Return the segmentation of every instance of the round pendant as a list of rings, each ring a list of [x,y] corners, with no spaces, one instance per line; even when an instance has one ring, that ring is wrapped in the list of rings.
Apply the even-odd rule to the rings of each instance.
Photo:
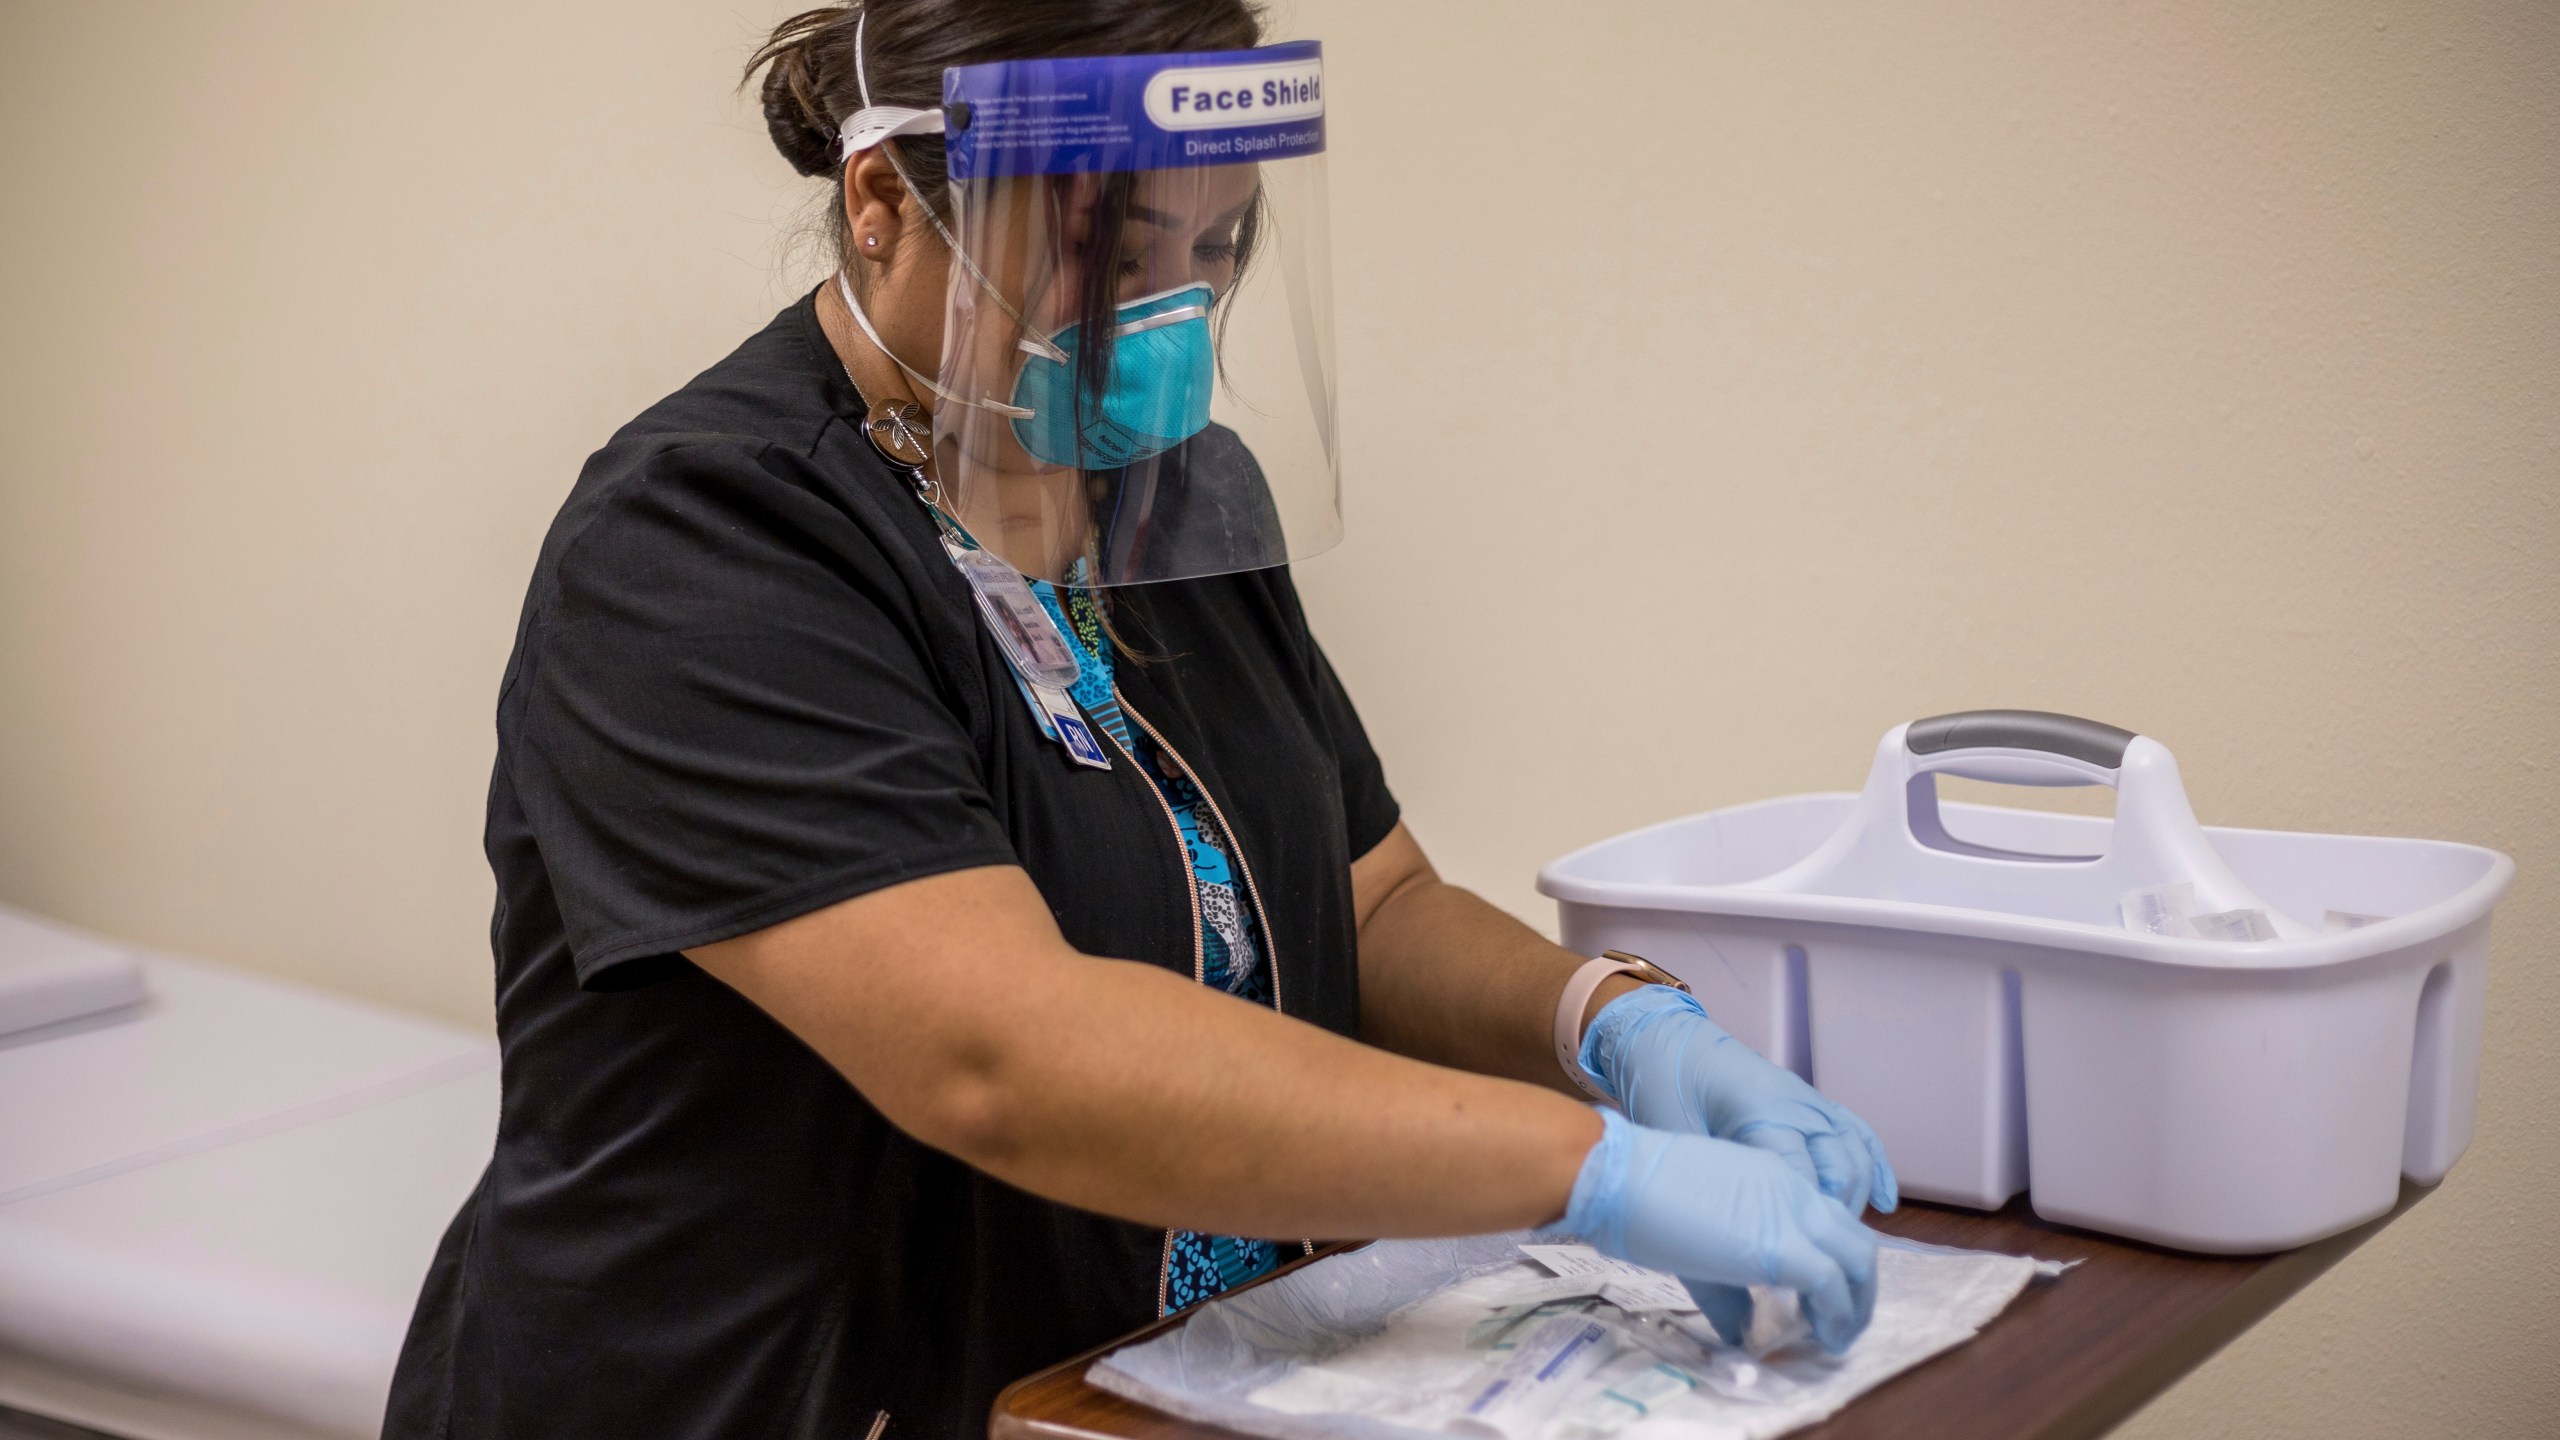
[[[921,408],[909,401],[883,400],[871,407],[863,432],[875,450],[891,463],[907,469],[919,469],[929,462],[928,419]]]

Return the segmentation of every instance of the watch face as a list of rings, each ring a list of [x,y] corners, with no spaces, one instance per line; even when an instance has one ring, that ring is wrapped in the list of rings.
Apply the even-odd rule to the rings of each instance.
[[[1667,986],[1685,993],[1692,993],[1690,988],[1685,982],[1661,967],[1640,957],[1628,957],[1637,967],[1635,974],[1647,983]]]
[[[1635,977],[1644,983],[1668,986],[1684,993],[1693,993],[1690,986],[1666,970],[1643,957],[1619,950],[1606,950],[1599,958],[1615,961],[1629,967]]]

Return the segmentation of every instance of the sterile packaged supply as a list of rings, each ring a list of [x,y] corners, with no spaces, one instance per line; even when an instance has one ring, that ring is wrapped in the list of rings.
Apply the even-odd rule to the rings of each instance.
[[[2118,903],[2125,929],[2135,932],[2176,937],[2194,936],[2193,920],[2196,914],[2195,889],[2192,883],[2182,883],[2151,890],[2128,892]]]
[[[1523,1256],[1561,1280],[1584,1280],[1599,1287],[1592,1292],[1631,1312],[1696,1312],[1699,1307],[1677,1278],[1601,1254],[1588,1245],[1559,1243],[1523,1243],[1519,1248]]]
[[[2255,908],[2243,908],[2193,916],[2189,922],[2196,939],[2242,942],[2270,941],[2279,938],[2265,911]]]
[[[2257,942],[2276,939],[2279,935],[2263,909],[2244,906],[2225,911],[2199,914],[2196,909],[2194,884],[2183,882],[2175,885],[2127,893],[2118,904],[2125,928],[2140,933],[2215,941]]]
[[[1088,1373],[1090,1384],[1186,1418],[1280,1440],[1403,1440],[1446,1434],[1508,1440],[1756,1440],[1814,1424],[1888,1378],[1971,1337],[2033,1281],[2062,1271],[2050,1261],[1884,1241],[1874,1321],[1845,1355],[1829,1356],[1810,1340],[1787,1292],[1754,1288],[1753,1331],[1740,1346],[1723,1345],[1675,1278],[1605,1258],[1586,1248],[1513,1235],[1450,1241],[1387,1241],[1321,1262],[1204,1306],[1177,1329],[1099,1360]]]

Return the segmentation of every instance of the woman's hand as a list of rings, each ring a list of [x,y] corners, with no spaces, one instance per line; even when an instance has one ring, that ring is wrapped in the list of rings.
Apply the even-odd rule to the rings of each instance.
[[[1792,1073],[1774,1065],[1710,1021],[1694,997],[1667,987],[1647,984],[1608,1003],[1586,1028],[1579,1061],[1637,1124],[1712,1137],[1765,1151],[1853,1218],[1872,1203],[1878,1211],[1892,1211],[1898,1203],[1898,1186],[1881,1143],[1867,1124]],[[1692,1286],[1702,1308],[1730,1340],[1748,1323],[1750,1305],[1747,1290]]]
[[[1882,1213],[1897,1207],[1898,1185],[1881,1143],[1867,1124],[1791,1072],[1774,1065],[1711,1022],[1695,998],[1667,987],[1648,984],[1609,1003],[1587,1026],[1580,1062],[1631,1119],[1644,1126],[1711,1136],[1768,1150],[1855,1216],[1871,1204]]]
[[[1797,1291],[1816,1340],[1835,1354],[1846,1350],[1871,1320],[1876,1296],[1875,1238],[1849,1212],[1766,1151],[1726,1141],[1641,1127],[1604,1111],[1605,1134],[1584,1162],[1561,1227],[1608,1255],[1680,1276],[1724,1339],[1738,1344],[1749,1323],[1749,1284],[1772,1284]]]

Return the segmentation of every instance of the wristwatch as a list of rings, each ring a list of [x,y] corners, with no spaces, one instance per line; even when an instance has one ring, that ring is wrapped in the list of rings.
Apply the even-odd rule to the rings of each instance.
[[[1690,987],[1676,976],[1645,959],[1623,951],[1609,950],[1579,967],[1569,979],[1559,999],[1553,1026],[1553,1041],[1558,1064],[1575,1086],[1596,1100],[1609,1101],[1578,1062],[1583,1030],[1583,1013],[1598,985],[1614,974],[1631,974],[1642,983],[1665,985],[1685,993],[1692,993]]]

